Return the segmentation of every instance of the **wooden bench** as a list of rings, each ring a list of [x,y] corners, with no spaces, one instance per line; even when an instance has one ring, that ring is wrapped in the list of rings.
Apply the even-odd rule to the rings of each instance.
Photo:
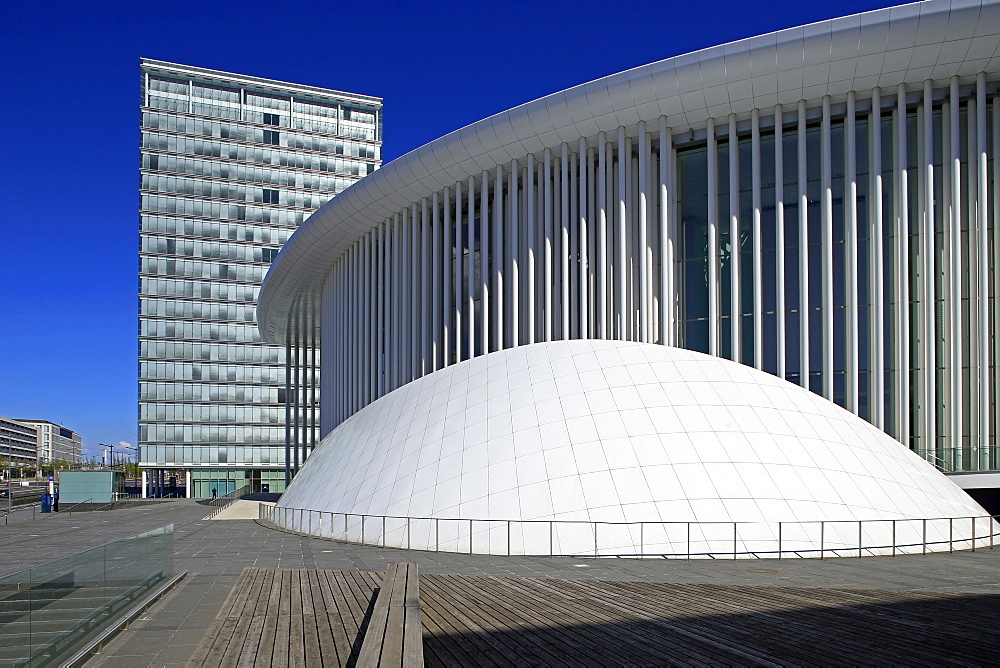
[[[389,565],[378,594],[364,638],[357,664],[360,668],[424,666],[423,637],[419,595],[418,568],[416,564],[402,562]]]

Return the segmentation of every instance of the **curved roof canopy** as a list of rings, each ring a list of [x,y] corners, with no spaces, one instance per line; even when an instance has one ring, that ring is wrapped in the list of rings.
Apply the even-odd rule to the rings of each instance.
[[[350,187],[313,214],[287,242],[267,275],[258,303],[258,322],[264,340],[284,343],[289,315],[297,299],[318,300],[327,273],[339,256],[364,233],[412,203],[468,177],[565,143],[666,117],[673,133],[704,128],[707,118],[747,117],[754,108],[770,110],[775,104],[795,105],[799,100],[844,99],[849,91],[867,91],[879,85],[892,90],[901,82],[944,81],[955,74],[970,82],[978,72],[1000,70],[1000,2],[931,0],[816,23],[754,37],[659,61],[564,90],[499,113],[446,135],[404,155]]]

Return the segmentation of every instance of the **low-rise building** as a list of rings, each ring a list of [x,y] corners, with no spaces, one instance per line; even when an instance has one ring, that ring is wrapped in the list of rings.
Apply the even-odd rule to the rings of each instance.
[[[77,433],[61,425],[45,420],[33,420],[27,419],[19,421],[36,429],[37,433],[37,462],[42,463],[47,463],[57,460],[64,460],[72,464],[82,462],[82,437]]]
[[[16,420],[0,417],[0,457],[7,460],[9,466],[16,467],[34,465],[37,459],[37,452],[38,444],[37,429],[33,426]]]

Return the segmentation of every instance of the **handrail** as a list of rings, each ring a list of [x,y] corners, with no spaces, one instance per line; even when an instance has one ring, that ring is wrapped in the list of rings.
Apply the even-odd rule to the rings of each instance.
[[[993,548],[1000,534],[998,515],[858,520],[819,520],[771,522],[695,521],[656,521],[520,520],[417,517],[330,512],[261,504],[257,518],[262,525],[295,534],[323,538],[353,544],[474,554],[586,557],[729,558],[757,558],[818,555],[820,559],[830,556],[892,555],[962,549]],[[586,550],[557,551],[556,534],[581,527],[592,528],[592,538]],[[522,532],[520,549],[513,551],[511,528],[522,527],[548,527],[548,539],[530,541],[542,548],[528,551],[528,531]],[[413,545],[412,524],[429,521],[427,535],[417,538],[425,547]],[[684,551],[646,551],[646,547],[677,545],[686,546]],[[582,544],[579,535],[559,536],[559,543]],[[612,546],[601,548],[600,534],[602,526],[606,537],[611,532]],[[442,542],[441,523],[458,529]],[[474,550],[475,536],[487,541],[486,549]],[[394,523],[396,536],[388,542],[389,523]],[[653,536],[649,530],[661,529],[661,536]],[[630,544],[632,551],[619,549]],[[623,540],[622,529],[630,532]],[[703,544],[704,550],[691,549]]]

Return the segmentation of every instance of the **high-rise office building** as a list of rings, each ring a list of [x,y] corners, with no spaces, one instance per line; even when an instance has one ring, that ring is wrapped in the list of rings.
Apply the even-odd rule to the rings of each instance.
[[[261,280],[284,242],[310,213],[380,165],[382,99],[145,59],[141,61],[142,76],[139,373],[139,429],[140,465],[153,471],[148,483],[163,488],[165,470],[186,471],[188,495],[205,496],[241,489],[283,491],[285,478],[285,348],[261,342],[255,322],[255,302]]]

